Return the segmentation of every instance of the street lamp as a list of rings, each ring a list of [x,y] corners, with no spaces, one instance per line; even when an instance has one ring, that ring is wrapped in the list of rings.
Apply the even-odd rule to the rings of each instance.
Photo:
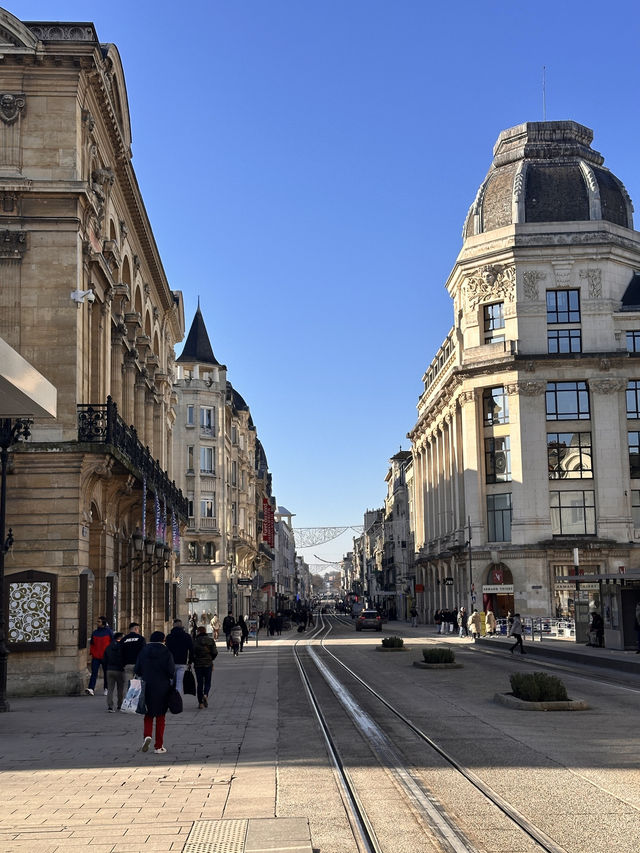
[[[4,555],[12,547],[14,539],[11,527],[5,539],[6,507],[6,479],[9,448],[20,441],[28,439],[30,435],[30,428],[33,422],[31,419],[17,419],[13,421],[9,418],[2,418],[0,422],[0,449],[1,471],[0,500],[0,712],[9,712],[9,705],[6,700],[7,668],[9,652],[6,641],[4,586]]]

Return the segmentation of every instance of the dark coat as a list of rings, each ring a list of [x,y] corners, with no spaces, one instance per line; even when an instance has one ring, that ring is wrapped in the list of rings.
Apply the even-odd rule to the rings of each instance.
[[[193,658],[193,641],[190,635],[181,627],[174,627],[171,632],[167,635],[165,642],[166,646],[172,654],[176,664],[186,664],[191,662]]]
[[[194,642],[193,655],[194,666],[203,668],[211,666],[218,653],[214,639],[211,635],[203,634],[198,634]]]
[[[152,716],[164,716],[168,709],[169,693],[172,687],[172,682],[175,672],[175,664],[172,654],[163,643],[153,643],[146,644],[136,663],[136,674],[145,682],[145,702],[148,714]]]
[[[124,668],[123,657],[123,650],[120,642],[114,640],[105,650],[103,658],[103,664],[106,670],[117,671],[122,672]]]
[[[144,647],[146,642],[143,636],[132,631],[125,636],[121,640],[123,651],[123,661],[124,665],[132,665],[136,663],[139,654]]]
[[[222,626],[223,633],[226,635],[230,633],[232,628],[235,623],[233,616],[229,614],[224,618]]]
[[[239,617],[238,622],[240,626],[242,633],[242,637],[246,640],[249,635],[249,630],[243,617]]]

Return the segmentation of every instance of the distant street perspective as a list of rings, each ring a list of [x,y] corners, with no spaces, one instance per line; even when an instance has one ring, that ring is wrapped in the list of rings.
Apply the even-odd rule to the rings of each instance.
[[[394,299],[394,278],[402,278],[403,258],[384,283],[385,323],[397,329],[421,316],[420,334],[374,335],[357,352],[346,345],[367,323],[367,305],[381,298],[374,285],[340,308],[303,277],[336,242],[324,234],[304,262],[285,267],[297,239],[287,233],[276,258],[252,241],[269,225],[256,196],[238,198],[252,250],[233,248],[239,271],[250,254],[283,277],[261,295],[283,312],[302,301],[284,335],[276,333],[250,286],[226,283],[215,251],[191,257],[224,228],[215,189],[223,184],[218,138],[197,123],[209,108],[222,128],[234,110],[200,66],[200,47],[186,57],[181,99],[168,94],[163,111],[149,112],[137,86],[163,88],[122,30],[98,33],[95,22],[64,20],[64,3],[48,22],[0,8],[0,852],[5,853],[134,853],[639,853],[640,837],[640,244],[630,192],[594,144],[612,144],[610,131],[567,118],[547,120],[545,67],[541,113],[494,126],[491,145],[478,139],[471,119],[455,132],[484,164],[482,180],[442,156],[428,168],[461,173],[465,189],[427,194],[429,209],[461,204],[462,238],[439,279],[427,269],[427,249],[420,275],[434,289]],[[371,436],[378,437],[400,376],[413,376],[419,390],[380,454],[361,462]],[[235,6],[215,0],[188,27],[213,39],[203,54],[227,55],[212,22],[234,20]],[[235,43],[243,72],[254,42],[279,29],[256,5]],[[314,192],[265,150],[262,171],[314,210]],[[376,374],[376,393],[368,396],[352,383],[348,408],[338,401],[347,367],[366,350],[363,374]],[[306,115],[305,40],[315,28],[299,26],[293,84],[301,83],[295,114]],[[132,154],[137,113],[162,155],[162,168]],[[170,142],[179,122],[207,141],[207,164]],[[333,121],[315,114],[308,172]],[[443,338],[430,316],[436,287],[451,317]],[[361,498],[362,466],[380,473],[370,505]],[[173,231],[205,218],[208,230],[189,241]],[[422,362],[399,353],[402,336],[419,341]],[[163,186],[178,170],[183,174],[183,197]],[[197,265],[207,267],[202,294],[191,284]],[[151,205],[168,217],[155,233]],[[287,137],[287,119],[268,118]],[[145,198],[136,168],[147,173]],[[332,198],[330,220],[343,215]]]

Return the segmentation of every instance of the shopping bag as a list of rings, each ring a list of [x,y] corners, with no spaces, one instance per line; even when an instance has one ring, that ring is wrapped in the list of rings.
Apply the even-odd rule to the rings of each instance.
[[[196,696],[196,682],[195,677],[191,669],[187,669],[184,673],[183,680],[183,694]]]
[[[183,711],[183,707],[182,696],[176,688],[172,686],[169,693],[169,699],[168,708],[171,713],[175,715],[180,713]]]
[[[143,695],[143,682],[139,679],[135,679],[135,678],[130,681],[129,686],[121,707],[121,712],[133,714],[137,712],[138,705],[141,695]]]

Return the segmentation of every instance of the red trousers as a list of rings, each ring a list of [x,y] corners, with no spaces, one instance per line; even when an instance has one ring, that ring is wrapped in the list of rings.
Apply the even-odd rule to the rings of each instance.
[[[154,748],[157,749],[163,747],[163,739],[165,728],[165,715],[155,717],[156,723],[156,734]],[[152,737],[153,731],[153,723],[154,717],[147,714],[144,717],[144,737]]]

